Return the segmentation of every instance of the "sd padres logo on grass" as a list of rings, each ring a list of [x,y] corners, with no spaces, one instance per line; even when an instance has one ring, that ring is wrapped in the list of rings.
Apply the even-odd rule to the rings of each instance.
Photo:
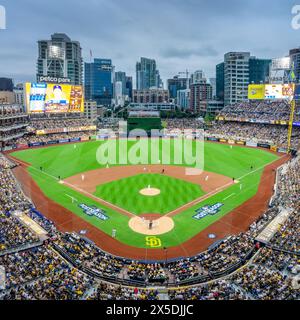
[[[91,206],[91,207],[84,204],[80,204],[79,206],[84,212],[86,214],[89,216],[94,216],[104,221],[108,220],[110,218],[104,214],[107,213],[104,210],[100,209],[95,206]]]
[[[146,245],[152,248],[158,248],[162,246],[162,243],[160,239],[154,236],[148,236],[150,237],[146,237]]]
[[[197,220],[198,220],[202,219],[207,216],[209,215],[213,215],[212,216],[218,213],[220,213],[219,212],[221,208],[224,204],[220,203],[217,203],[217,204],[205,206],[197,210],[196,211],[197,214],[192,217]]]

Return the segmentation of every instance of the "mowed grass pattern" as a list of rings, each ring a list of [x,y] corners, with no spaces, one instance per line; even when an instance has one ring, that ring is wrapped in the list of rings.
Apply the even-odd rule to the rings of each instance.
[[[113,228],[117,229],[117,240],[123,243],[141,248],[148,248],[145,236],[132,231],[128,224],[129,218],[111,209],[104,206],[76,191],[58,182],[54,177],[66,178],[83,172],[105,167],[97,162],[96,155],[97,149],[102,142],[96,141],[91,142],[53,146],[45,148],[32,149],[11,153],[17,158],[31,164],[28,170],[32,177],[47,196],[86,221],[92,224],[110,236]],[[254,196],[257,192],[263,170],[266,165],[276,160],[278,156],[263,150],[236,146],[231,147],[227,145],[214,143],[204,143],[205,161],[204,170],[239,179],[240,182],[188,209],[174,217],[175,228],[171,231],[160,236],[162,247],[177,246],[188,240]],[[224,203],[219,213],[213,216],[209,215],[201,220],[193,219],[196,210],[206,205],[212,205],[218,202]],[[96,217],[89,217],[79,207],[80,202],[92,206],[94,205],[105,210],[110,219],[104,222]],[[133,196],[132,188],[125,187],[120,193],[125,199]],[[166,198],[168,203],[174,196],[170,192]],[[79,202],[72,202],[70,196],[74,197]],[[171,152],[175,148],[171,143]],[[39,170],[42,165],[44,172]],[[229,232],[232,226],[228,225]],[[134,143],[129,142],[129,147]]]
[[[165,214],[191,201],[200,197],[205,194],[199,185],[191,183],[178,179],[173,178],[162,174],[141,174],[127,178],[122,179],[98,186],[95,195],[102,199],[121,207],[137,215],[142,214],[150,213]],[[140,194],[140,190],[148,187],[160,189],[161,193],[156,196],[145,196]]]

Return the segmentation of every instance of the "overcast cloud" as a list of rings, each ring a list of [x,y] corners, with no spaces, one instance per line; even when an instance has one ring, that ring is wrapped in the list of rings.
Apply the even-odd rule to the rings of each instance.
[[[182,71],[203,69],[209,77],[215,77],[215,65],[223,60],[224,53],[231,51],[250,51],[252,55],[263,58],[273,58],[287,55],[289,49],[300,46],[300,30],[296,31],[291,28],[292,10],[293,5],[297,4],[297,0],[225,0],[76,0],[54,0],[48,1],[26,0],[0,0],[0,5],[5,6],[7,14],[7,30],[0,30],[0,76],[13,77],[17,81],[35,80],[37,52],[37,40],[50,38],[53,32],[64,32],[73,40],[80,41],[83,51],[84,60],[89,61],[89,53],[91,48],[94,57],[112,59],[117,71],[122,70],[135,77],[135,63],[142,56],[155,58],[164,81]]]

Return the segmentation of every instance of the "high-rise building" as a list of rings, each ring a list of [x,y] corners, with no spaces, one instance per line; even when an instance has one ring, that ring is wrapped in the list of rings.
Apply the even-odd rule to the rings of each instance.
[[[15,103],[19,105],[25,106],[24,101],[24,84],[20,83],[21,84],[17,84],[14,89]]]
[[[202,70],[198,70],[194,72],[191,76],[191,82],[192,84],[205,83],[206,81],[207,80],[205,75],[203,71]]]
[[[156,67],[156,62],[154,59],[150,59],[142,57],[140,62],[137,62],[136,67],[136,86],[137,90],[146,90],[152,88],[160,88],[162,83],[160,77],[159,72]]]
[[[212,88],[212,95],[215,100],[216,94],[216,78],[209,78],[209,83],[211,84]]]
[[[14,88],[13,80],[10,78],[0,78],[0,91],[7,91],[12,92]]]
[[[250,57],[249,64],[249,83],[253,83],[257,84],[262,83],[266,83],[270,74],[270,70],[272,62],[272,60],[270,59],[259,59],[255,57]]]
[[[97,102],[95,101],[90,100],[86,100],[84,104],[84,113],[87,118],[93,121],[95,121],[97,118],[98,117],[97,112]]]
[[[11,104],[15,103],[15,99],[13,89],[14,89],[14,85],[12,79],[8,78],[0,78],[0,104]]]
[[[212,100],[212,88],[211,84],[206,83],[206,81],[201,82],[203,83],[197,83],[191,84],[190,89],[190,110],[195,113],[202,113],[206,112],[208,104],[208,101]]]
[[[189,89],[186,89],[182,90],[178,90],[177,93],[177,106],[180,108],[185,110],[190,108],[190,94],[191,90]]]
[[[37,64],[37,81],[41,81],[41,77],[47,77],[57,79],[69,79],[71,84],[78,85],[82,84],[83,69],[82,50],[79,41],[72,41],[66,34],[60,33],[56,33],[51,36],[51,40],[42,40],[38,41],[38,51],[39,49]]]
[[[248,96],[249,74],[249,68],[250,52],[230,52],[224,55],[224,102],[225,106],[231,104],[247,100]]]
[[[217,100],[222,101],[224,101],[224,83],[225,79],[224,78],[224,61],[216,66],[216,96]]]
[[[122,86],[122,90],[121,95],[127,95],[126,88],[126,73],[121,71],[117,71],[119,72],[115,72],[115,83],[117,82],[121,82]]]
[[[176,99],[177,97],[177,93],[179,90],[183,90],[187,89],[187,78],[180,78],[179,76],[175,76],[171,79],[168,79],[167,81],[169,94],[171,99]]]
[[[128,76],[126,78],[126,89],[127,95],[128,95],[130,100],[132,100],[132,96],[133,84],[133,78]]]
[[[289,54],[290,58],[290,63],[292,68],[294,69],[295,75],[296,79],[295,77],[294,82],[300,83],[300,48],[296,48],[291,50],[290,50]]]
[[[113,96],[114,71],[114,67],[112,64],[112,60],[108,59],[94,59],[94,62],[90,63],[85,63],[85,98],[88,100],[92,100],[96,101],[98,105],[110,106],[112,102]]]

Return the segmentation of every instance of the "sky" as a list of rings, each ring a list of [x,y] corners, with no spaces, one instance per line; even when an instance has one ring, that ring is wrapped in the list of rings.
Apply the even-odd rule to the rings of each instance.
[[[89,62],[91,49],[95,58],[111,58],[117,71],[124,71],[135,78],[135,64],[142,56],[156,59],[163,81],[187,70],[191,72],[202,69],[208,77],[215,77],[215,65],[223,61],[225,53],[231,51],[250,51],[252,55],[262,58],[275,58],[287,55],[290,48],[300,47],[300,30],[294,30],[291,25],[292,17],[292,7],[296,4],[300,4],[300,0],[149,0],[53,0],[49,1],[31,0],[0,0],[0,4],[6,8],[7,30],[0,30],[0,77],[12,77],[16,82],[35,81],[37,53],[37,41],[48,39],[55,32],[66,33],[71,39],[81,42],[84,61]]]

